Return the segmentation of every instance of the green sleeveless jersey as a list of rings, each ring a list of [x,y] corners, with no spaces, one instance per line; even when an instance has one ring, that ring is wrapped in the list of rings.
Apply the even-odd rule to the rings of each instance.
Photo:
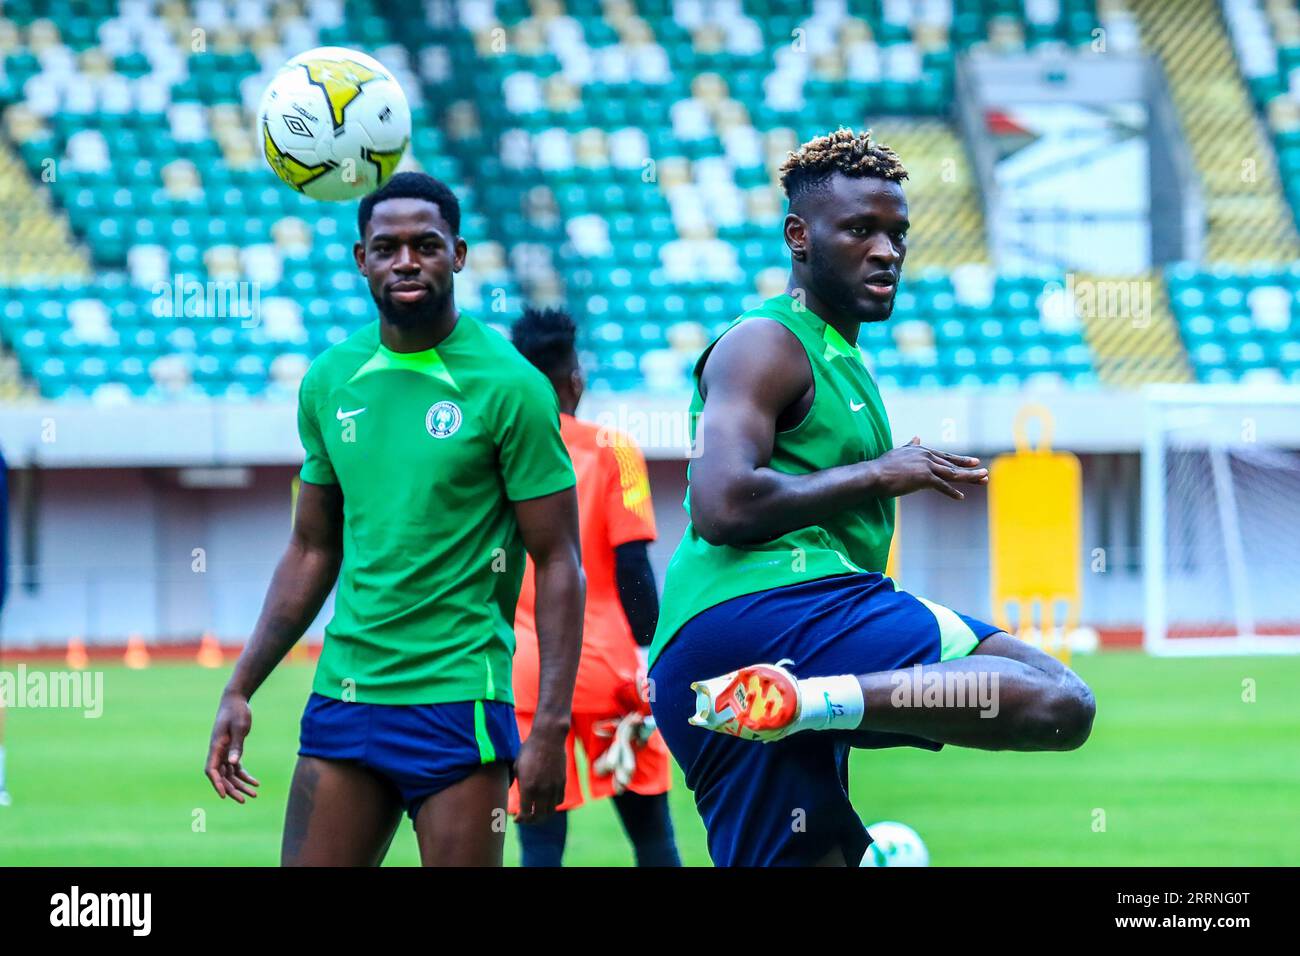
[[[710,545],[690,523],[668,567],[657,630],[650,654],[651,663],[685,623],[700,612],[738,596],[839,574],[885,570],[894,524],[894,498],[865,498],[859,505],[812,526],[797,529],[766,542],[742,546]],[[892,436],[883,403],[858,347],[851,345],[832,327],[788,295],[782,294],[739,316],[721,335],[747,320],[774,319],[792,332],[806,351],[813,375],[814,397],[805,419],[791,429],[776,432],[769,468],[788,474],[805,474],[874,459],[892,448]],[[690,408],[692,445],[704,402],[698,383],[705,362],[717,341],[716,337],[696,363],[694,394]],[[690,515],[690,469],[684,506]]]

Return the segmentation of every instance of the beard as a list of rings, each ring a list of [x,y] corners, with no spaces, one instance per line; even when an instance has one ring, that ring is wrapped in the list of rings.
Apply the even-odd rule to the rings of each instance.
[[[862,323],[883,321],[891,316],[893,305],[893,297],[886,303],[864,302],[862,298],[862,284],[855,279],[846,279],[845,274],[814,250],[809,251],[809,274],[818,297],[832,312],[852,321]]]
[[[453,289],[449,286],[445,291],[439,292],[431,288],[422,300],[412,303],[404,303],[394,300],[385,288],[378,293],[372,290],[371,295],[383,318],[392,324],[400,327],[415,329],[431,325],[443,312],[453,296]]]

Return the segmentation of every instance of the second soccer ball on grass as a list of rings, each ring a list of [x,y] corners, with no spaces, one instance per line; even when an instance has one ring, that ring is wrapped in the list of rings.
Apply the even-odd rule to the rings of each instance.
[[[883,821],[871,825],[867,828],[873,840],[861,864],[865,867],[925,867],[929,865],[928,849],[915,830],[904,824],[892,821]]]

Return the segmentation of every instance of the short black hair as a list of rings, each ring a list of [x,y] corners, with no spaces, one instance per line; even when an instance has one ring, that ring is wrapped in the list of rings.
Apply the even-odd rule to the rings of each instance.
[[[374,206],[388,199],[412,198],[425,200],[435,204],[455,236],[460,234],[460,209],[458,200],[447,184],[423,172],[408,171],[396,173],[384,186],[362,198],[358,211],[358,229],[360,237],[364,240],[365,230],[371,218]]]
[[[576,345],[577,327],[574,320],[566,310],[555,308],[540,309],[528,307],[512,326],[512,341],[518,351],[532,364],[549,377],[559,376],[571,371],[576,361]]]
[[[886,145],[872,141],[870,130],[856,134],[850,129],[841,126],[834,132],[820,136],[802,144],[796,151],[790,153],[780,169],[782,186],[792,207],[806,194],[826,190],[831,178],[836,172],[852,177],[874,177],[898,183],[909,177],[908,173],[895,152]]]

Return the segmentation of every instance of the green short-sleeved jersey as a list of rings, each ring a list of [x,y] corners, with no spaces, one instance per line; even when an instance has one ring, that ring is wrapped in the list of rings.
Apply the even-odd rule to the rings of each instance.
[[[700,612],[738,596],[839,574],[884,570],[893,533],[896,502],[891,498],[865,498],[859,505],[823,520],[820,524],[797,529],[769,541],[743,546],[710,545],[689,523],[666,572],[660,615],[650,657],[652,663],[685,623]],[[790,296],[782,294],[741,315],[722,334],[746,320],[766,319],[778,322],[795,335],[807,356],[815,385],[812,406],[800,424],[775,434],[769,468],[786,474],[799,475],[878,458],[892,448],[892,436],[885,408],[858,346],[849,345],[836,330]],[[691,405],[691,442],[704,404],[698,382],[715,340],[698,360],[694,372],[696,384]],[[690,513],[689,468],[685,509]]]
[[[557,396],[548,381],[498,333],[462,312],[451,334],[433,350],[398,354],[381,345],[377,321],[316,357],[300,386],[299,428],[306,455],[300,476],[308,483],[340,485],[344,511],[343,555],[335,604],[312,689],[321,695],[366,703],[419,704],[475,700],[512,701],[513,619],[526,557],[511,502],[547,495],[575,485],[574,471],[560,436]]]

